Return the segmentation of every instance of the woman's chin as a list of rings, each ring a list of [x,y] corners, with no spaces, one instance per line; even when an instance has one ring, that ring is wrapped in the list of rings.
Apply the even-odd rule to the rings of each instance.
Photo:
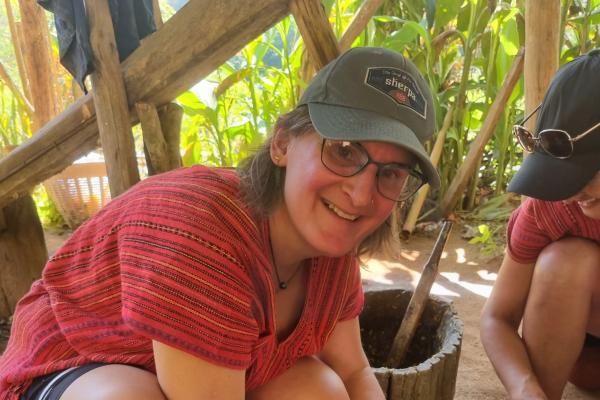
[[[590,218],[595,219],[600,219],[600,199],[591,199],[584,201],[579,201],[577,202],[583,213],[585,215]]]

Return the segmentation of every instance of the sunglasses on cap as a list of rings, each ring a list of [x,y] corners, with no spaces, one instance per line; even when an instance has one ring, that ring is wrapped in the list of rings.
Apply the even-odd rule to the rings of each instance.
[[[330,171],[339,176],[346,177],[350,177],[356,175],[370,164],[377,165],[377,173],[376,175],[378,192],[385,198],[398,202],[404,201],[416,193],[421,186],[426,182],[426,177],[422,174],[410,166],[398,163],[380,163],[372,160],[365,148],[359,143],[350,141],[323,139],[321,154],[321,160],[323,165]]]
[[[584,132],[572,138],[566,131],[558,129],[544,129],[535,136],[526,128],[523,126],[527,120],[541,108],[541,103],[527,116],[519,123],[513,126],[512,131],[518,142],[526,151],[533,152],[536,147],[539,148],[549,155],[559,159],[567,159],[572,156],[574,149],[573,143],[580,140],[600,126],[600,122],[590,128]]]

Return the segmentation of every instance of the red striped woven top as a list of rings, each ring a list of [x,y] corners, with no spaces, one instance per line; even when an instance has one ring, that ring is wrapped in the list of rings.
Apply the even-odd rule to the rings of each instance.
[[[358,264],[354,257],[328,258],[324,257],[311,260],[305,304],[298,326],[283,342],[278,343],[274,323],[274,297],[268,241],[268,223],[252,216],[239,198],[239,180],[234,171],[197,166],[181,169],[147,179],[114,200],[78,229],[46,265],[41,280],[35,282],[30,291],[18,304],[7,349],[0,359],[0,399],[17,399],[34,377],[90,362],[134,364],[155,372],[151,342],[154,339],[221,366],[246,370],[246,390],[253,389],[289,368],[297,358],[320,352],[338,321],[354,318],[362,309],[363,297]]]
[[[511,258],[517,262],[527,264],[535,262],[543,249],[552,242],[568,236],[579,237],[592,240],[600,244],[600,221],[585,216],[577,203],[563,201],[551,202],[528,198],[512,214],[508,224],[508,230],[507,251]]]

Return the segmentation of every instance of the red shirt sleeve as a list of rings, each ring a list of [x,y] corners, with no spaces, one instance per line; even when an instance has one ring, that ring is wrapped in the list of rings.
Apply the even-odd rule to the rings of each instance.
[[[360,272],[360,267],[358,262],[354,262],[351,268],[347,285],[345,302],[340,315],[339,321],[351,320],[359,315],[362,311],[364,304],[364,294]]]
[[[251,353],[258,337],[258,328],[252,305],[252,285],[244,259],[245,245],[235,236],[242,223],[247,223],[242,212],[236,212],[230,197],[207,178],[206,182],[188,184],[177,182],[180,192],[178,198],[172,191],[166,196],[162,196],[159,188],[155,188],[134,208],[118,237],[119,261],[121,268],[122,317],[125,323],[138,334],[163,343],[222,366],[237,369],[246,369],[251,363]]]
[[[527,198],[512,214],[507,227],[507,251],[509,255],[514,261],[525,264],[535,263],[541,251],[552,241],[549,230],[543,226],[546,217],[540,216],[540,211],[541,202],[535,199]]]

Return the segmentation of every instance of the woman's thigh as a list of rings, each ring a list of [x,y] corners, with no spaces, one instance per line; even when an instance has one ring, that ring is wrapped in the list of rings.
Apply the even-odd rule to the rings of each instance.
[[[78,400],[82,399],[93,400],[126,400],[133,399],[166,400],[161,390],[156,376],[152,373],[136,367],[132,366],[117,364],[111,364],[96,368],[84,374],[74,381],[64,392],[59,400]]]
[[[297,361],[295,365],[271,381],[246,395],[246,400],[348,400],[349,397],[343,382],[337,374],[331,368],[315,357],[306,357]]]

